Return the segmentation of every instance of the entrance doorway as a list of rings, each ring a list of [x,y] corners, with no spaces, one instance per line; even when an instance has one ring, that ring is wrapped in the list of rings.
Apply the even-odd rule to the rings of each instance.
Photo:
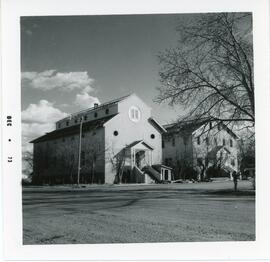
[[[135,153],[135,162],[137,167],[141,169],[143,167],[142,164],[142,163],[145,158],[145,151],[143,150],[141,150]]]

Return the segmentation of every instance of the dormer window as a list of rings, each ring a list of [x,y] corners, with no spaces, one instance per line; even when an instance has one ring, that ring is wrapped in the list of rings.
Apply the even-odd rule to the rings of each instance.
[[[69,126],[69,121],[66,121],[66,126]]]
[[[96,118],[98,117],[98,113],[96,111],[94,114],[95,119]]]
[[[105,111],[105,114],[109,114],[109,110],[108,107]]]
[[[134,106],[131,106],[129,110],[129,117],[131,121],[135,122],[139,122],[141,117],[141,113],[138,107]]]

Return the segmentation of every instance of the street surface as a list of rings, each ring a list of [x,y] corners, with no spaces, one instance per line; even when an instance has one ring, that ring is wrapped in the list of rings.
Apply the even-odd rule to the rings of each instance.
[[[220,182],[185,184],[139,185],[89,185],[84,188],[77,188],[70,186],[40,187],[23,187],[23,244],[58,244],[125,243],[160,242],[203,241],[246,241],[255,240],[255,194],[249,181],[239,181],[239,192],[233,192],[233,183],[229,181]]]

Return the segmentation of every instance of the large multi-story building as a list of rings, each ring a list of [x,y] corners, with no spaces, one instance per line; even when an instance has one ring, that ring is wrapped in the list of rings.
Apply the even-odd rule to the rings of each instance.
[[[203,172],[205,174],[208,168],[213,167],[220,168],[230,174],[234,171],[238,172],[238,160],[237,156],[238,150],[237,142],[238,138],[236,134],[222,122],[209,121],[209,119],[202,119],[198,120],[180,121],[177,123],[170,124],[163,127],[168,131],[163,134],[162,149],[163,147],[163,164],[174,167],[175,178],[180,178],[185,175],[185,170],[190,169],[196,170],[199,177]]]
[[[32,141],[34,145],[34,179],[40,183],[76,183],[78,177],[82,183],[113,183],[117,182],[136,183],[145,183],[158,182],[171,179],[171,169],[161,165],[162,161],[162,134],[167,131],[151,116],[151,108],[147,105],[135,94],[132,94],[100,105],[96,104],[92,108],[82,111],[60,120],[56,124],[56,129]]]

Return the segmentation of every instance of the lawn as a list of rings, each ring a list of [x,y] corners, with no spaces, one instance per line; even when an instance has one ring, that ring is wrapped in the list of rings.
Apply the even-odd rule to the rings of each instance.
[[[233,183],[229,181],[213,183],[145,185],[91,185],[84,188],[75,188],[70,186],[40,187],[23,187],[23,244],[51,244],[116,243],[170,242],[193,241],[246,241],[255,240],[255,195],[250,182],[246,181],[239,181],[239,192],[233,192]]]

